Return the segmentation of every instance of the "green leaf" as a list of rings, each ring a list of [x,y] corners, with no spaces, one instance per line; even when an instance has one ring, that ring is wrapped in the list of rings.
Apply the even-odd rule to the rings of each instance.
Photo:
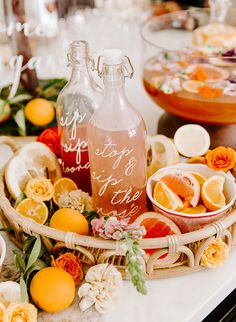
[[[27,94],[21,94],[19,95],[18,95],[8,100],[9,103],[12,104],[18,103],[24,101],[29,100],[33,97],[31,95]]]
[[[14,259],[15,265],[20,271],[20,272],[24,273],[26,268],[24,259],[22,258],[22,254],[17,250],[13,250],[14,255]]]
[[[29,278],[32,272],[41,270],[43,268],[48,267],[48,266],[45,262],[40,259],[37,259],[35,262],[27,272],[25,277],[26,279],[26,284],[28,284]]]
[[[23,276],[21,276],[20,281],[20,291],[21,301],[24,302],[29,302],[29,299],[27,290],[27,286],[23,278]]]
[[[21,110],[20,110],[14,115],[14,119],[16,123],[18,126],[18,131],[21,136],[25,136],[26,134],[26,126],[24,112],[22,108]]]
[[[41,239],[38,235],[37,237],[33,247],[28,260],[26,268],[26,270],[27,272],[36,261],[39,257],[41,249]]]
[[[34,241],[35,243],[36,238],[33,236],[29,236],[24,243],[23,248],[23,252],[26,253],[32,244]]]

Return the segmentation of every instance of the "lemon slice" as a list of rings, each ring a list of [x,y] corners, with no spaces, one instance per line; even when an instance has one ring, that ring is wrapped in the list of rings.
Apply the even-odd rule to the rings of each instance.
[[[45,203],[43,202],[36,202],[28,197],[20,202],[16,208],[16,211],[20,213],[23,216],[31,219],[40,224],[44,224],[47,220],[49,211]]]
[[[185,81],[182,85],[183,89],[188,92],[193,93],[198,93],[199,88],[203,86],[204,84],[204,83],[199,81],[193,80],[189,80]]]
[[[177,150],[172,140],[167,137],[163,135],[156,135],[154,136],[149,136],[148,139],[149,150],[148,157],[148,176],[150,176],[154,173],[159,169],[168,166],[176,164],[179,162],[179,155]]]
[[[179,128],[176,132],[174,136],[174,142],[177,149],[179,153],[186,157],[200,156],[205,154],[208,150],[210,146],[210,137],[208,133],[202,126],[195,124],[188,124]]]
[[[19,198],[24,190],[29,179],[33,178],[32,177],[28,170],[24,161],[18,156],[14,156],[7,164],[5,170],[5,180],[7,188],[12,197],[15,199]]]
[[[58,178],[62,177],[61,167],[56,156],[49,147],[44,144],[40,142],[33,142],[28,144],[27,144],[20,149],[17,154],[24,161],[29,172],[33,177],[38,176],[48,176],[54,183]]]
[[[201,196],[204,204],[210,211],[214,211],[220,209],[226,205],[226,199],[223,191],[224,187],[225,178],[221,176],[216,175],[207,179],[204,183],[202,187]]]

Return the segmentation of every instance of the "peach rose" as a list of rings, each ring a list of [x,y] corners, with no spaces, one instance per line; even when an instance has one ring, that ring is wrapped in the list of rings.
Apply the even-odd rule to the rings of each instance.
[[[228,148],[220,146],[210,151],[206,154],[206,162],[209,167],[214,170],[221,170],[226,172],[231,169],[235,166],[236,159],[236,155],[234,150],[233,149],[228,147]]]
[[[53,259],[51,265],[54,267],[61,268],[71,275],[75,282],[76,286],[78,286],[81,282],[82,281],[84,276],[81,262],[78,256],[75,256],[74,254],[67,252],[67,253],[60,255],[57,259]]]
[[[200,264],[202,266],[210,268],[214,268],[223,263],[228,257],[229,252],[229,248],[225,242],[224,243],[221,239],[217,239],[219,240],[216,240],[205,249],[201,257]]]
[[[29,180],[26,186],[25,193],[25,194],[27,197],[32,199],[37,202],[47,201],[51,199],[52,198],[54,193],[54,189],[53,185],[50,180],[43,177],[38,177]]]
[[[26,303],[11,303],[7,308],[3,316],[3,322],[15,322],[19,321],[30,322],[37,322],[37,310],[32,304]]]

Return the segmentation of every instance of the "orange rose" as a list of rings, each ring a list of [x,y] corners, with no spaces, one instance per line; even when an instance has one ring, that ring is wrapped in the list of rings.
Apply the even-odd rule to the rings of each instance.
[[[75,282],[76,286],[78,286],[81,282],[82,281],[84,276],[81,262],[78,256],[76,256],[73,254],[68,252],[59,256],[57,259],[53,259],[51,265],[54,267],[61,268],[71,275]]]
[[[235,152],[232,148],[228,148],[220,146],[212,150],[206,154],[206,162],[209,167],[214,170],[221,170],[226,172],[231,169],[235,166],[236,158]]]

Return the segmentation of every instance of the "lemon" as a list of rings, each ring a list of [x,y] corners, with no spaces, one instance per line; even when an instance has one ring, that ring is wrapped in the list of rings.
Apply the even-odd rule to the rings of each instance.
[[[24,110],[25,116],[28,121],[34,125],[39,126],[45,126],[52,122],[54,118],[55,114],[55,110],[53,105],[48,100],[41,98],[37,98],[32,100],[27,103]]]
[[[49,211],[45,203],[43,202],[37,202],[29,198],[26,198],[20,202],[16,208],[16,211],[20,213],[23,216],[31,219],[40,224],[44,224],[47,220]]]

